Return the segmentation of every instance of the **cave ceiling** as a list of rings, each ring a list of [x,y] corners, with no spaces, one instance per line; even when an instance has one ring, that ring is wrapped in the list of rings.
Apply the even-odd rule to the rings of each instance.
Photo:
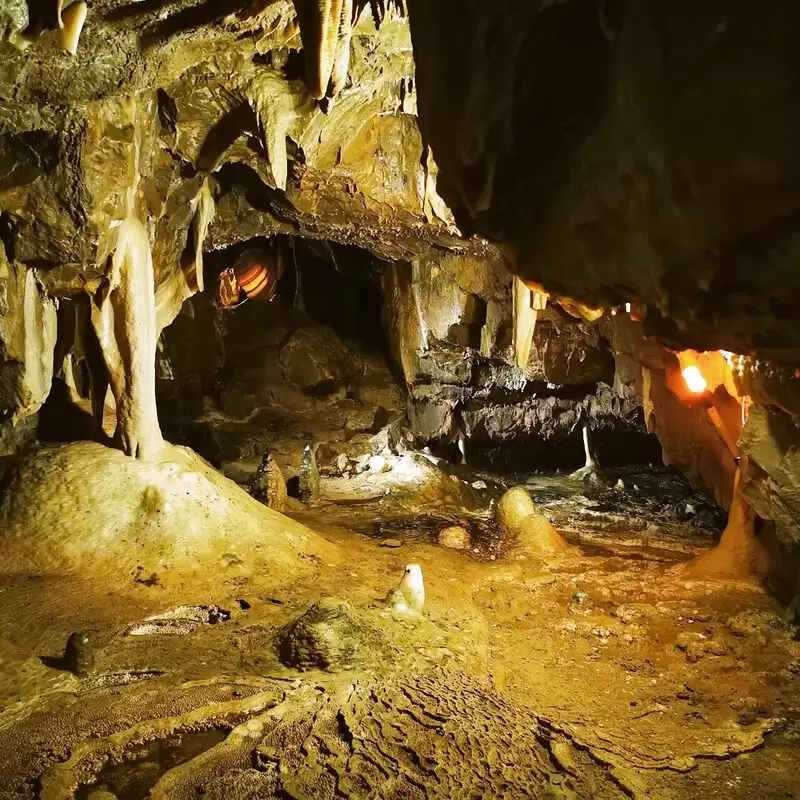
[[[404,3],[301,2],[92,2],[74,56],[58,26],[58,7],[40,4],[27,20],[19,0],[0,0],[0,4],[0,230],[11,257],[37,269],[42,283],[56,296],[89,288],[102,267],[108,230],[121,215],[121,195],[131,169],[140,172],[138,204],[150,227],[157,282],[166,282],[187,245],[200,191],[211,192],[216,210],[205,230],[204,247],[216,250],[243,240],[281,232],[359,245],[388,260],[404,260],[448,249],[497,260],[501,251],[518,274],[552,293],[607,307],[634,301],[648,306],[647,330],[669,346],[732,350],[795,364],[800,360],[798,237],[800,214],[800,116],[797,111],[800,54],[794,42],[800,7],[774,0],[759,5],[758,18],[746,2],[583,0],[564,2],[414,0]],[[63,16],[67,30],[80,13]]]

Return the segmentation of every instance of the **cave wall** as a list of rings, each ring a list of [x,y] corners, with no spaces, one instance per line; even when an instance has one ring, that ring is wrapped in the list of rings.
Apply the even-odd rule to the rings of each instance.
[[[625,389],[627,376],[616,368],[615,359],[598,326],[575,319],[554,303],[539,313],[529,361],[523,370],[513,364],[512,336],[511,277],[504,259],[487,260],[447,254],[406,262],[393,262],[384,272],[387,324],[394,357],[402,369],[409,394],[409,418],[417,436],[433,444],[453,444],[461,434],[467,439],[467,450],[494,467],[546,468],[583,465],[581,426],[585,420],[593,430],[639,434],[645,438],[640,395]],[[625,456],[633,461],[643,453],[635,448]]]
[[[667,344],[759,354],[773,360],[797,361],[800,344],[800,273],[797,269],[800,220],[800,117],[796,106],[800,65],[795,33],[800,25],[800,5],[773,0],[755,6],[743,0],[682,0],[533,2],[461,0],[409,0],[422,129],[440,166],[439,187],[462,229],[512,244],[519,255],[514,270],[554,292],[605,306],[637,300],[649,306],[648,328]]]
[[[15,261],[9,261],[4,246],[0,242],[0,456],[9,455],[31,439],[31,425],[19,423],[23,418],[36,413],[44,403],[50,390],[53,374],[53,353],[56,342],[56,305],[45,294],[36,280],[34,271]]]
[[[360,245],[387,258],[404,258],[439,250],[492,252],[487,242],[462,239],[436,190],[436,165],[426,152],[417,125],[411,44],[407,20],[388,20],[378,33],[367,12],[355,27],[349,81],[335,102],[310,103],[303,79],[299,36],[292,3],[284,0],[265,7],[223,10],[179,1],[163,12],[146,5],[127,6],[103,1],[93,4],[75,57],[58,50],[56,30],[45,19],[43,32],[23,53],[6,41],[0,43],[0,232],[14,274],[27,275],[42,298],[42,315],[52,314],[52,299],[94,296],[101,287],[133,186],[133,213],[145,226],[152,254],[158,331],[169,325],[191,294],[202,287],[202,255],[257,238],[283,233]],[[45,398],[14,397],[8,400],[2,414],[15,417],[34,412]],[[20,361],[12,347],[4,352],[4,374],[18,373]],[[12,380],[36,384],[46,397],[49,379],[35,372]],[[6,328],[25,327],[14,306],[4,314]],[[46,335],[41,344],[52,353],[53,342]]]

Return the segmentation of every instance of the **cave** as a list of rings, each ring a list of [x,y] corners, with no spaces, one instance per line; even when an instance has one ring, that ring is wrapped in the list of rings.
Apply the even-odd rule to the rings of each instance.
[[[793,798],[800,790],[800,123],[799,6],[787,2],[619,0],[225,0],[0,0],[0,800],[135,800],[315,798]]]

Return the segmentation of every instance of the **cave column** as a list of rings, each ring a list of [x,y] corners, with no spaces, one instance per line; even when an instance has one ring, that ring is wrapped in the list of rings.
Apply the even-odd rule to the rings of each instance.
[[[154,272],[149,235],[145,225],[139,217],[138,203],[143,127],[138,122],[138,102],[132,97],[128,107],[129,117],[135,131],[131,157],[130,183],[125,196],[124,218],[110,223],[111,244],[103,283],[93,299],[92,320],[103,355],[116,405],[117,424],[114,440],[116,445],[128,455],[142,459],[155,458],[162,448],[163,442],[157,416],[155,382],[155,365],[157,329]]]

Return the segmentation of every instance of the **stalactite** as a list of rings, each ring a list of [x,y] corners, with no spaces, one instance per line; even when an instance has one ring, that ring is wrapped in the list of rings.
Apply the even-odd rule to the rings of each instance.
[[[205,178],[196,196],[191,202],[193,214],[191,226],[191,248],[186,261],[182,266],[189,288],[193,291],[204,291],[203,262],[203,245],[210,225],[214,218],[216,209],[208,178]]]
[[[155,360],[157,329],[153,262],[147,229],[137,215],[137,197],[140,172],[141,131],[136,123],[139,110],[132,100],[129,115],[135,126],[133,150],[133,180],[126,193],[125,217],[116,224],[114,242],[103,283],[95,296],[92,311],[92,320],[104,357],[116,405],[117,423],[114,442],[128,455],[143,459],[152,458],[163,448],[163,442],[157,416],[155,388]]]
[[[370,7],[376,29],[380,29],[386,14],[386,5],[385,0],[369,0]]]
[[[344,87],[348,73],[350,58],[350,49],[353,26],[353,0],[343,0],[342,5],[335,59],[329,84],[326,95],[334,98]]]
[[[407,15],[406,3],[401,0],[321,0],[293,0],[299,23],[306,65],[306,80],[310,94],[315,99],[334,98],[344,85],[348,70],[353,25],[369,2],[376,28],[380,29],[390,7],[403,16]]]
[[[267,152],[276,188],[286,190],[288,174],[288,160],[286,144],[286,137],[293,123],[310,109],[307,99],[292,92],[287,86],[285,79],[281,73],[270,69],[264,68],[257,71],[245,88],[244,94],[256,117],[259,135]]]
[[[60,23],[58,33],[59,46],[65,51],[73,55],[76,54],[81,33],[87,16],[88,8],[86,3],[81,0],[68,6],[59,16]]]
[[[326,94],[334,64],[339,38],[339,30],[341,23],[343,0],[293,0],[299,20],[306,65],[306,79],[311,96],[315,99],[322,99]]]
[[[520,279],[515,277],[512,284],[513,320],[513,345],[515,361],[519,368],[523,369],[527,366],[530,356],[538,311],[545,308],[547,300],[547,295],[529,289]]]

